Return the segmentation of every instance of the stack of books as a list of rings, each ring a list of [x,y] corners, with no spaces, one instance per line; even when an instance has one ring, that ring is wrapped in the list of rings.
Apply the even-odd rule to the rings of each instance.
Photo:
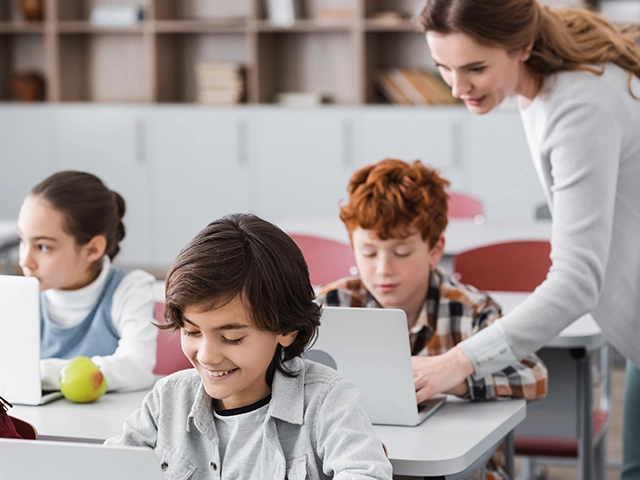
[[[451,105],[457,103],[457,100],[453,97],[449,88],[437,75],[426,70],[414,69],[403,69],[394,68],[385,70],[379,72],[376,79],[377,85],[384,96],[392,103],[407,105]]]
[[[236,63],[216,62],[203,62],[196,65],[197,102],[202,104],[217,105],[232,105],[240,103],[244,97],[245,84],[242,65]]]

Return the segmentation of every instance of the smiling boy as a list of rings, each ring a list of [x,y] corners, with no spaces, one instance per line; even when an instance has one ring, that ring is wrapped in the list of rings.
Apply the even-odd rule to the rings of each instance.
[[[461,284],[437,266],[444,252],[448,208],[447,181],[418,161],[409,164],[399,160],[388,159],[355,172],[348,187],[349,197],[347,204],[341,208],[340,217],[349,232],[360,277],[339,280],[324,287],[318,294],[318,301],[323,305],[374,308],[397,308],[405,311],[408,323],[416,391],[428,380],[421,368],[421,360],[428,356],[441,354],[501,317],[500,307],[487,295],[470,286]],[[545,397],[547,390],[547,369],[535,354],[530,356],[494,375],[477,379],[471,376],[447,393],[475,400],[484,400],[502,397],[521,397],[531,400]],[[487,465],[487,479],[507,478],[500,452]]]

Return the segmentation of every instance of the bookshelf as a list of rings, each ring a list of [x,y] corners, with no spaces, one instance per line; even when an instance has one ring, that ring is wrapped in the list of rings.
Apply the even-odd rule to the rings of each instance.
[[[195,103],[197,96],[195,66],[200,62],[235,62],[243,65],[245,74],[245,102],[253,104],[273,103],[277,94],[283,92],[318,92],[330,104],[351,105],[386,102],[374,86],[376,69],[393,66],[426,68],[432,65],[424,39],[409,20],[424,0],[295,0],[303,2],[303,15],[289,26],[274,25],[269,19],[266,0],[236,0],[223,2],[206,0],[131,0],[126,3],[141,6],[144,20],[131,27],[98,27],[90,22],[91,10],[97,5],[122,2],[111,0],[43,0],[45,12],[43,22],[29,22],[22,19],[18,0],[0,1],[0,102],[13,102],[10,84],[13,74],[26,71],[40,72],[46,80],[46,102],[151,103]],[[395,18],[378,17],[379,12],[394,12]],[[400,58],[402,64],[396,65],[394,57]]]
[[[151,103],[195,103],[197,96],[195,66],[201,62],[235,62],[243,65],[245,74],[245,102],[252,104],[272,104],[277,94],[284,92],[319,92],[327,103],[343,105],[388,103],[375,84],[379,70],[389,68],[434,69],[425,40],[415,29],[411,19],[420,9],[425,0],[293,0],[303,4],[303,15],[290,25],[283,26],[270,23],[267,7],[270,0],[127,0],[44,0],[44,19],[40,22],[27,22],[21,16],[18,0],[1,0],[0,5],[0,102],[13,102],[10,85],[13,74],[28,71],[38,72],[46,79],[45,102]],[[143,20],[131,27],[98,27],[90,22],[92,8],[111,3],[139,5],[143,12]]]

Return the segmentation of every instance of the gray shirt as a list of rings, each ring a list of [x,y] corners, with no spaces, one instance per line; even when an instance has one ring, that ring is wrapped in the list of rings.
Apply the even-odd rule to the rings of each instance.
[[[640,366],[640,102],[633,98],[627,88],[628,72],[613,64],[607,64],[602,76],[583,71],[564,72],[548,77],[543,90],[521,114],[531,154],[553,216],[551,251],[552,266],[546,280],[524,302],[493,325],[458,345],[475,365],[476,375],[483,376],[499,370],[541,347],[583,314],[591,312],[607,340],[636,365]],[[640,96],[640,80],[634,76],[631,83],[634,94]]]
[[[293,379],[276,371],[272,386],[272,397],[262,429],[262,447],[255,461],[258,466],[259,478],[264,480],[285,479],[392,479],[391,466],[383,451],[382,443],[375,434],[368,418],[361,406],[356,388],[344,375],[320,364],[297,358],[286,363],[289,370],[300,371]],[[171,375],[159,381],[151,392],[144,399],[142,407],[125,421],[123,434],[107,440],[107,444],[148,446],[154,449],[167,479],[176,480],[220,479],[220,463],[219,438],[215,425],[211,398],[206,393],[196,370],[186,370]]]

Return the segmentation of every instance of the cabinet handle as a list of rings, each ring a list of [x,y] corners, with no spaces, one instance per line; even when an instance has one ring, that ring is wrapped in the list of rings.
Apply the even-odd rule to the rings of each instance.
[[[342,156],[342,160],[343,166],[348,167],[352,167],[355,165],[353,149],[354,144],[353,133],[354,135],[353,122],[349,119],[345,119],[342,126],[343,140],[342,145],[343,149]]]
[[[238,140],[237,149],[237,161],[240,166],[248,165],[249,161],[248,148],[248,127],[246,118],[238,119],[237,128],[237,142]]]
[[[146,142],[147,132],[145,119],[139,118],[135,122],[135,138],[136,146],[135,144],[136,154],[136,163],[140,165],[144,165],[147,159]]]
[[[462,144],[463,136],[462,125],[460,121],[457,120],[451,123],[451,142],[452,140],[451,149],[451,166],[455,168],[463,168],[463,157]]]

